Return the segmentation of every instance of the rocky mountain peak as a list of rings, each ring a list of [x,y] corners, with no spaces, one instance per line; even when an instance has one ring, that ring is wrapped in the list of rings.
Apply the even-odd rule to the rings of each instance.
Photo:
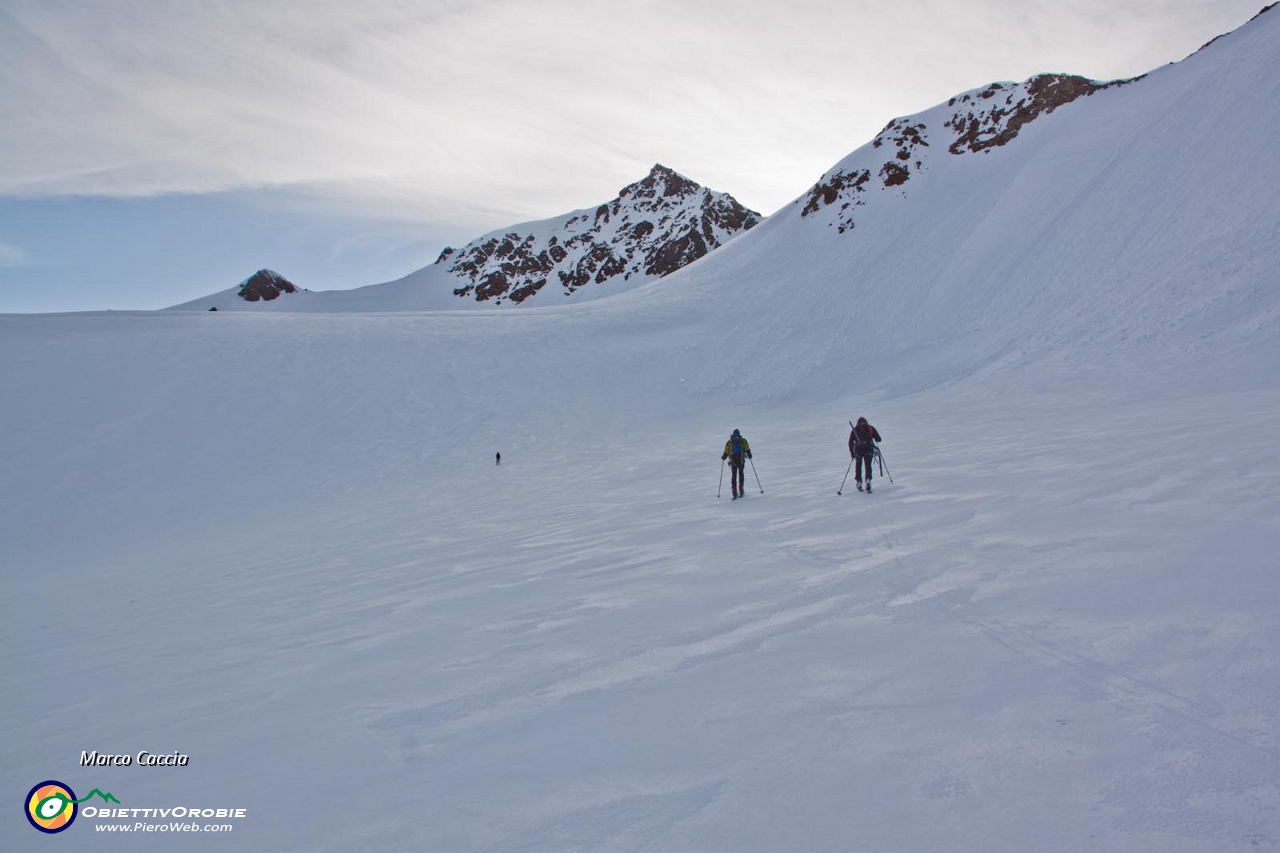
[[[282,294],[291,294],[299,291],[299,288],[283,276],[271,270],[262,269],[241,283],[237,295],[248,302],[269,301],[276,299]]]
[[[655,164],[648,175],[642,180],[624,187],[619,194],[619,199],[647,199],[681,197],[697,194],[703,188],[695,182],[660,164]]]
[[[457,249],[447,247],[435,261],[459,282],[453,293],[463,299],[501,304],[504,298],[519,304],[550,286],[566,297],[587,286],[646,281],[663,277],[703,256],[760,221],[760,215],[744,207],[730,195],[710,190],[658,163],[645,178],[623,188],[615,199],[590,209],[488,235]]]

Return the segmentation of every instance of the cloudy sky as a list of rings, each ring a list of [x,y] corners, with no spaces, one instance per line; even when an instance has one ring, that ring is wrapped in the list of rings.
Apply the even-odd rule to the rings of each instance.
[[[873,136],[890,118],[922,110],[963,90],[1047,71],[1079,73],[1099,79],[1133,76],[1188,55],[1208,40],[1246,22],[1266,0],[868,0],[555,2],[551,0],[229,0],[197,3],[184,0],[0,0],[0,311],[156,308],[229,287],[265,265],[312,289],[351,287],[396,278],[432,261],[441,249],[495,228],[598,204],[659,162],[768,214],[804,192],[828,167]]]

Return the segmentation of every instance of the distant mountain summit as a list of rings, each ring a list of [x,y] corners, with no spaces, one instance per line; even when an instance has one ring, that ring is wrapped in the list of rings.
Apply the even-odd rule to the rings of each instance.
[[[762,218],[727,194],[710,190],[658,163],[645,178],[622,189],[617,198],[590,209],[485,235],[458,249],[446,248],[435,262],[457,283],[452,294],[467,301],[500,303],[505,299],[518,304],[545,290],[570,296],[583,287],[602,286],[621,281],[648,280],[663,277],[702,257],[736,235],[755,226]]]
[[[582,300],[611,295],[668,275],[695,261],[763,221],[760,214],[743,206],[729,194],[709,189],[659,163],[642,179],[623,188],[614,200],[544,220],[514,225],[488,233],[459,248],[445,248],[434,263],[396,280],[349,290],[313,292],[297,287],[279,274],[265,268],[236,287],[172,307],[182,310],[370,311],[435,310],[492,305],[518,305],[538,296],[540,304],[552,304],[551,294]],[[278,299],[283,294],[297,294],[287,299]]]
[[[272,310],[306,310],[302,303],[319,295],[298,286],[278,272],[265,268],[259,270],[236,286],[172,307],[178,310],[234,311],[239,310],[261,310],[270,305]],[[288,295],[288,299],[280,298]]]
[[[249,302],[266,301],[274,300],[283,294],[292,294],[302,290],[279,273],[266,269],[261,269],[239,285],[237,295],[242,299]]]

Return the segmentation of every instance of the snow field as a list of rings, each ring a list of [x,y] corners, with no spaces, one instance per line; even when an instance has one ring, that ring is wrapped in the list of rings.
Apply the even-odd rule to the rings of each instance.
[[[39,341],[65,354],[44,364],[39,388],[9,377],[10,432],[24,440],[5,470],[23,492],[5,491],[6,538],[19,576],[6,575],[7,770],[10,788],[42,774],[161,805],[203,794],[252,811],[236,826],[236,849],[873,849],[1246,850],[1277,837],[1274,577],[1280,415],[1273,390],[1126,401],[1123,389],[974,394],[965,384],[870,403],[853,398],[823,406],[723,407],[715,398],[650,390],[642,377],[611,386],[585,366],[594,395],[542,398],[540,357],[489,385],[462,367],[412,395],[412,378],[451,350],[451,319],[424,317],[247,318],[238,326],[172,317],[45,318],[3,336],[13,363]],[[845,420],[864,413],[883,433],[895,483],[835,494],[847,462]],[[173,751],[192,755],[190,766],[168,776],[67,768],[81,749]],[[738,426],[751,441],[764,496],[748,469],[748,498],[715,499],[720,448]],[[94,388],[117,389],[85,403],[103,415],[95,429],[71,416],[14,429],[14,418],[39,418],[38,400],[76,401]],[[159,842],[95,836],[94,849],[212,849],[202,836]],[[294,356],[245,375],[228,354],[280,349]],[[300,803],[296,820],[261,807],[287,792]],[[174,364],[193,358],[189,382],[161,380]],[[262,447],[227,445],[262,433],[276,438]],[[70,357],[71,336],[99,359]],[[550,363],[574,342],[545,347]]]

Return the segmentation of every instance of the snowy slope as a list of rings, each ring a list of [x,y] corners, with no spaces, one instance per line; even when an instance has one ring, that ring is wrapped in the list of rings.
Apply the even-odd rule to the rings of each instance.
[[[44,778],[113,792],[125,806],[246,806],[226,835],[98,832],[89,816],[52,841],[92,850],[669,850],[1240,851],[1274,848],[1280,838],[1280,590],[1280,453],[1278,159],[1280,15],[1272,11],[1185,61],[1039,114],[1005,145],[950,154],[950,103],[907,120],[931,143],[907,182],[863,190],[864,205],[822,204],[804,216],[811,194],[685,270],[609,299],[529,311],[0,316],[0,540],[3,550],[4,787],[15,799]],[[880,429],[893,483],[838,498],[848,419],[863,413]],[[756,450],[745,501],[716,500],[722,443],[738,426]],[[185,768],[79,768],[80,750],[188,753]],[[51,842],[15,818],[0,824],[0,849],[34,850]],[[863,146],[823,177],[879,169],[896,151]]]
[[[980,372],[1040,385],[1045,372],[1086,385],[1095,373],[1131,375],[1211,387],[1273,370],[1267,358],[1278,314],[1277,247],[1280,242],[1280,160],[1269,153],[1280,133],[1280,80],[1271,71],[1278,17],[1274,10],[1189,58],[1131,83],[1106,88],[1040,115],[1006,145],[954,152],[956,116],[972,111],[962,99],[892,123],[881,137],[852,153],[791,205],[678,281],[654,287],[654,300],[714,303],[731,287],[736,299],[715,303],[721,320],[715,342],[745,376],[743,400],[811,391],[926,388]],[[896,161],[903,127],[917,127],[926,146],[909,141],[911,177],[903,184],[885,184],[883,166]],[[837,175],[872,175],[862,192],[847,186],[831,204],[822,204],[823,190]],[[821,313],[821,334],[795,335]],[[1028,87],[1006,84],[998,103]],[[733,342],[750,338],[740,354]]]
[[[614,200],[547,220],[520,224],[486,234],[458,249],[446,248],[434,264],[392,282],[345,291],[307,293],[270,303],[237,298],[240,289],[232,289],[179,305],[177,309],[344,311],[355,310],[416,310],[528,304],[563,303],[567,297],[577,302],[618,293],[669,274],[702,257],[758,223],[761,218],[726,193],[710,190],[658,163],[645,178],[623,188]]]

